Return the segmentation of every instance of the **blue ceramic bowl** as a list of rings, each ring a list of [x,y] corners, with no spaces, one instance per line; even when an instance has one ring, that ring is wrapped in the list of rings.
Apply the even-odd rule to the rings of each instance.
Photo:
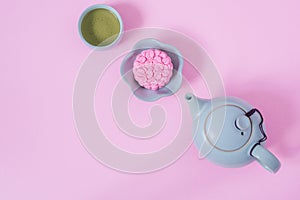
[[[120,71],[123,78],[128,84],[136,97],[142,100],[150,102],[155,101],[163,97],[172,95],[179,90],[182,82],[182,77],[183,59],[180,53],[176,48],[172,46],[151,38],[147,39],[144,39],[140,41],[134,46],[132,50],[124,59],[121,65]],[[137,55],[147,49],[158,49],[163,51],[167,53],[170,58],[171,58],[173,66],[173,74],[171,78],[169,83],[163,87],[157,90],[153,90],[147,89],[141,86],[135,81],[132,69],[133,69],[133,65]]]
[[[102,4],[97,4],[89,7],[82,13],[79,19],[78,25],[78,29],[80,36],[81,40],[88,46],[92,48],[94,48],[98,50],[103,50],[108,48],[117,44],[121,37],[123,32],[123,23],[122,19],[120,15],[115,9],[110,6]],[[90,12],[97,9],[105,9],[109,11],[114,14],[117,18],[119,22],[120,26],[120,31],[116,39],[111,43],[105,46],[95,46],[86,41],[82,34],[81,27],[82,22],[84,17]]]

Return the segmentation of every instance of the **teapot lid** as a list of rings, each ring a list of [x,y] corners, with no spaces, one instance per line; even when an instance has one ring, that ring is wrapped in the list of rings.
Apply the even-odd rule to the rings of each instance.
[[[226,104],[217,107],[210,111],[206,117],[204,121],[204,132],[205,140],[210,143],[213,147],[221,151],[230,152],[237,151],[243,147],[247,144],[251,136],[252,132],[252,120],[248,117],[244,115],[248,112],[239,106],[234,104]]]

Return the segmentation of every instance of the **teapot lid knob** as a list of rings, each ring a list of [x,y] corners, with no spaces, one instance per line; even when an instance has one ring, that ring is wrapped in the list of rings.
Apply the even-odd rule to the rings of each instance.
[[[236,127],[240,130],[243,131],[247,129],[251,126],[251,123],[249,117],[246,116],[246,115],[242,115],[238,117],[235,122]]]

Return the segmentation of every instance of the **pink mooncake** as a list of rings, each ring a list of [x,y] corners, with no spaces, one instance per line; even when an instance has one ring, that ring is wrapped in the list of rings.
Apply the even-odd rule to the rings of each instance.
[[[153,90],[157,90],[165,86],[169,82],[171,77],[172,77],[173,65],[171,59],[167,54],[167,53],[158,49],[147,49],[138,54],[134,62],[133,71],[134,77],[136,81],[137,81],[139,85],[145,88]]]

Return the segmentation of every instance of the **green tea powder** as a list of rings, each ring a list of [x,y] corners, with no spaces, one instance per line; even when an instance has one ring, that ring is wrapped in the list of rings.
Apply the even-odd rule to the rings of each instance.
[[[82,21],[81,25],[81,29],[82,35],[87,42],[94,46],[106,46],[110,44],[117,39],[118,35],[120,31],[120,24],[118,19],[113,13],[108,10],[100,8],[91,11],[85,15]]]

